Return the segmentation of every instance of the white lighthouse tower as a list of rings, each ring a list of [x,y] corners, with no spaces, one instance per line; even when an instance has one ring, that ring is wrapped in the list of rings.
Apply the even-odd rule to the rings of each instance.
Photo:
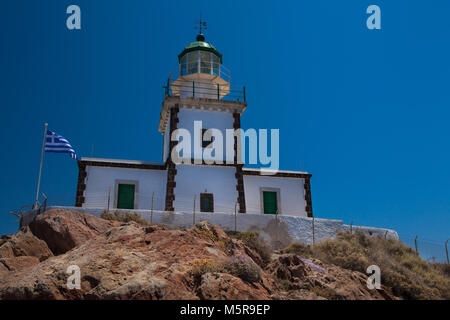
[[[164,136],[164,143],[163,160],[167,165],[168,171],[167,178],[165,210],[171,211],[185,209],[184,203],[192,203],[192,198],[196,194],[201,194],[200,209],[207,210],[211,209],[226,211],[233,210],[237,202],[241,212],[245,212],[245,202],[242,172],[242,166],[235,161],[231,164],[226,162],[227,149],[226,142],[217,147],[214,140],[204,142],[204,134],[208,129],[215,130],[225,139],[227,129],[235,129],[240,128],[240,117],[246,106],[244,87],[232,87],[230,83],[230,73],[222,64],[222,54],[210,43],[205,41],[205,36],[199,32],[195,41],[186,46],[178,56],[179,63],[176,74],[172,74],[169,78],[160,118],[159,130]],[[185,164],[175,164],[170,155],[177,142],[171,140],[172,134],[176,129],[183,129],[189,131],[191,138],[192,153],[183,156]],[[207,162],[209,149],[221,150],[221,157],[213,163]],[[233,160],[236,153],[237,138],[233,138],[232,146]],[[200,122],[202,127],[197,127]],[[216,183],[221,180],[221,184]]]
[[[186,46],[178,56],[176,71],[170,74],[165,90],[160,116],[158,129],[164,138],[162,161],[158,162],[112,159],[84,158],[78,161],[79,169],[76,202],[77,206],[83,207],[129,209],[152,209],[166,212],[187,213],[192,212],[235,213],[277,214],[312,217],[310,174],[306,172],[280,170],[272,175],[263,175],[259,169],[244,168],[242,163],[238,161],[239,135],[235,134],[241,127],[241,116],[247,106],[245,88],[231,84],[229,70],[224,67],[222,55],[205,37],[200,30],[195,40]],[[189,152],[177,154],[176,159],[172,159],[172,151],[185,137],[179,138],[182,131],[187,132],[191,148]],[[233,133],[233,137],[226,136],[229,128]],[[174,215],[164,215],[168,219],[172,219]],[[204,138],[214,131],[210,139]]]

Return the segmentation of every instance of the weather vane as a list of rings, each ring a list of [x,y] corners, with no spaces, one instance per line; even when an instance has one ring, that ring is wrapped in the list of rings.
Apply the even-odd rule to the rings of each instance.
[[[202,21],[201,14],[200,16],[200,20],[198,22],[199,26],[197,26],[194,28],[199,30],[199,34],[202,34],[202,31],[207,29],[207,26],[206,21]]]

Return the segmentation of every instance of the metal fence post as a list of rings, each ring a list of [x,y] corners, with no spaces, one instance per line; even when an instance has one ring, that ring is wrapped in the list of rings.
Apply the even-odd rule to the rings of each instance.
[[[315,242],[315,227],[314,223],[315,223],[314,217],[312,217],[312,243],[314,246]]]
[[[194,198],[193,211],[193,226],[195,226],[195,221],[196,205],[196,194],[194,194]]]
[[[237,208],[238,202],[236,202],[235,205],[234,220],[234,230],[236,233],[237,229]]]
[[[415,244],[415,249],[416,253],[418,253],[417,240],[418,236],[417,234],[414,240]]]
[[[107,209],[107,213],[109,213],[110,207],[110,199],[111,187],[108,187],[108,198]]]
[[[449,240],[448,238],[445,242],[445,248],[446,252],[447,264],[448,264],[450,263],[449,260],[448,249],[447,245]]]
[[[152,197],[151,212],[150,223],[153,224],[153,217],[154,201],[154,190],[152,193]]]
[[[48,199],[44,193],[41,193],[44,198],[43,208],[43,212],[46,212],[47,210],[47,203]]]
[[[193,86],[192,89],[193,97],[195,97],[195,82],[194,81],[192,82]]]
[[[221,85],[217,84],[217,99],[220,100],[220,86]]]

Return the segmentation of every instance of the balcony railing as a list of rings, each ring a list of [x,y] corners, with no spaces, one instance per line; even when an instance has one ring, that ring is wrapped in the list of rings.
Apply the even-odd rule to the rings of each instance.
[[[228,84],[222,84],[210,82],[205,82],[191,81],[180,79],[173,81],[169,78],[166,86],[164,86],[166,96],[192,97],[197,98],[205,98],[229,101],[246,102],[246,95],[245,86],[232,86]]]

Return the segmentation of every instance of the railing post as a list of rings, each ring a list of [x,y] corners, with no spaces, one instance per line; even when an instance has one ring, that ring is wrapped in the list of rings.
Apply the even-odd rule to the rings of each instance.
[[[220,100],[220,86],[221,85],[217,84],[217,99]]]
[[[166,96],[169,95],[170,80],[170,79],[169,77],[167,81],[166,92]]]
[[[195,83],[193,80],[193,85],[192,89],[193,97],[195,97]]]

